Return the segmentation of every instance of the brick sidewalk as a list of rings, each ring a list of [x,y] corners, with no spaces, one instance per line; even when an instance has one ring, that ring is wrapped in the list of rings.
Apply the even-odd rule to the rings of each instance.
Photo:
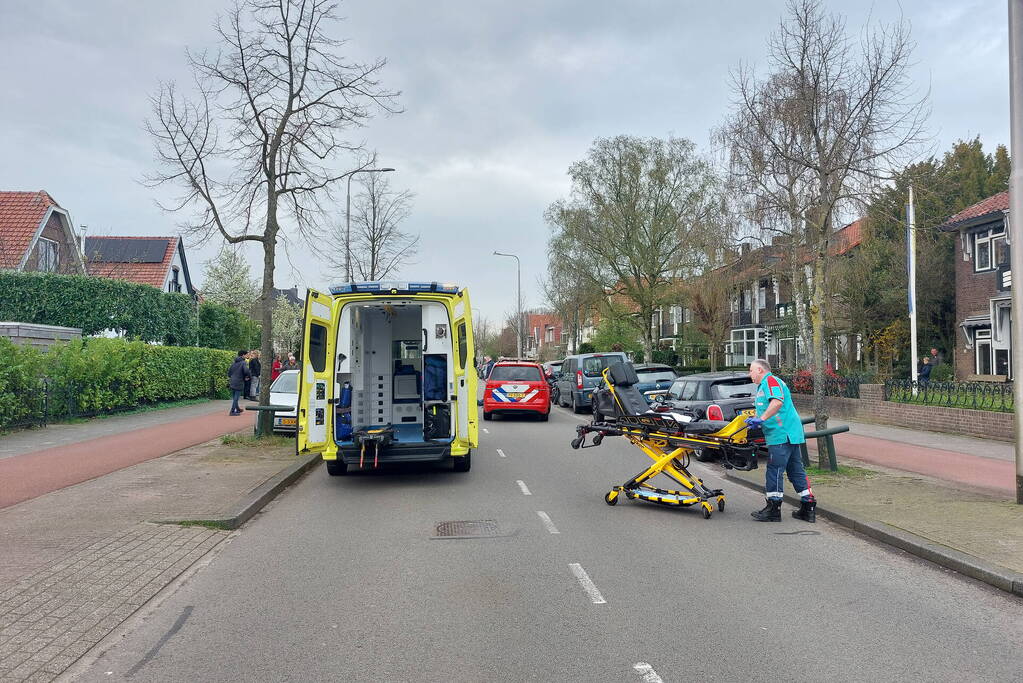
[[[228,532],[201,527],[151,523],[158,519],[204,519],[224,515],[253,490],[295,462],[292,443],[268,449],[222,445],[218,439],[159,457],[0,510],[0,669],[1,681],[51,681],[195,562],[230,536]]]

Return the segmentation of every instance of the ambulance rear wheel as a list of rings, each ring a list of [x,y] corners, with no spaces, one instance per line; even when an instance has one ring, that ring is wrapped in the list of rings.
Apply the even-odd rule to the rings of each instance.
[[[471,465],[471,451],[463,456],[454,457],[453,468],[455,472],[466,472],[470,471]]]
[[[340,457],[336,460],[330,461],[325,461],[327,471],[330,476],[345,476],[348,472],[348,466]]]

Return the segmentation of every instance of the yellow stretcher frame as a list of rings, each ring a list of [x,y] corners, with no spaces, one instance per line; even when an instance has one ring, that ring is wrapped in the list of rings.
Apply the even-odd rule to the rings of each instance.
[[[682,507],[699,506],[705,519],[711,518],[715,505],[718,511],[725,510],[725,495],[721,489],[712,489],[688,470],[690,457],[697,449],[709,447],[723,452],[725,468],[752,469],[756,467],[756,445],[749,444],[746,419],[755,415],[753,410],[743,411],[719,431],[708,434],[688,434],[667,428],[669,423],[655,414],[638,416],[626,415],[623,405],[609,376],[609,369],[605,369],[602,374],[605,385],[614,399],[619,415],[616,423],[595,422],[577,427],[577,436],[570,445],[575,449],[599,446],[605,436],[622,436],[653,460],[653,464],[624,483],[611,488],[604,498],[608,505],[615,506],[623,493],[629,499],[639,499],[662,505]],[[659,474],[664,474],[682,486],[683,490],[661,489],[646,483]],[[736,463],[730,457],[736,454],[745,458],[745,463]],[[586,444],[586,435],[594,433],[591,445]]]

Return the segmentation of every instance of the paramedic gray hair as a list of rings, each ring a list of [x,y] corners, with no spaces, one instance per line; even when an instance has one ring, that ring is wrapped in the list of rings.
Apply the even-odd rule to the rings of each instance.
[[[771,367],[768,361],[763,359],[756,359],[751,362],[751,364],[759,367],[768,373],[771,373],[772,371]]]

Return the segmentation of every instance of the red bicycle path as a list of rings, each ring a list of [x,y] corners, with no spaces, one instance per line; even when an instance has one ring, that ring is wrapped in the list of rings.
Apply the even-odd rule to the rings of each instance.
[[[952,451],[918,446],[911,444],[849,433],[835,435],[836,450],[839,456],[853,459],[894,469],[917,473],[951,482],[1007,494],[1011,497],[1015,495],[1015,467],[1013,462]],[[816,440],[809,440],[808,449],[816,450]]]
[[[211,414],[187,418],[177,421],[105,436],[0,459],[0,509],[70,486],[90,480],[148,460],[166,455],[210,440],[226,434],[253,428],[256,412],[246,412],[239,416],[230,416],[224,413]]]

